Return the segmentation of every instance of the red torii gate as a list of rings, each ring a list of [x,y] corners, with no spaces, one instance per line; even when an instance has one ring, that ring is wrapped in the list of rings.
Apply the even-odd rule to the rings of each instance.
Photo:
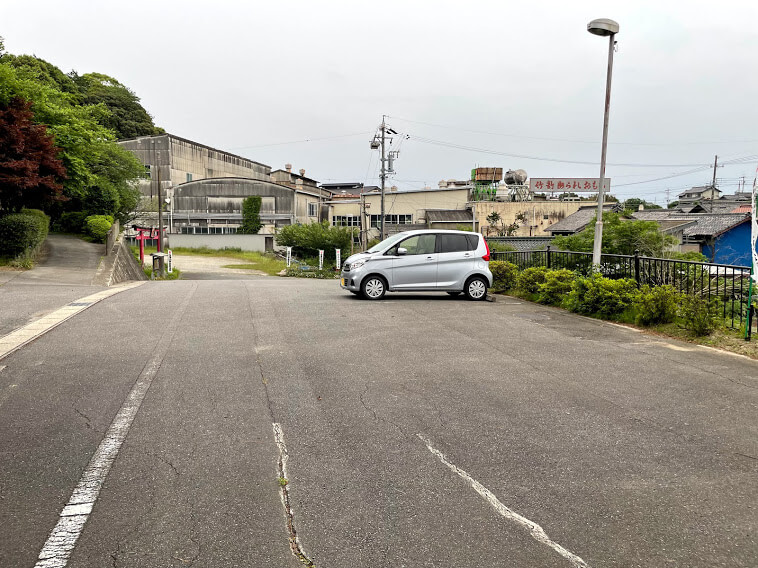
[[[146,228],[133,225],[132,228],[139,234],[135,237],[139,244],[139,249],[140,263],[144,265],[144,242],[147,240],[157,240],[157,251],[162,253],[162,240],[158,236],[158,229],[153,227]],[[164,235],[166,230],[164,226]]]

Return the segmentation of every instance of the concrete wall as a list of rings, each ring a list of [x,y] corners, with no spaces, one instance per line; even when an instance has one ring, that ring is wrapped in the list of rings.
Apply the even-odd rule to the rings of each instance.
[[[114,285],[126,281],[143,280],[147,280],[146,275],[139,265],[139,263],[133,256],[129,247],[125,242],[122,236],[113,246],[111,250],[102,260],[95,277],[94,282],[99,285],[108,286]]]
[[[523,214],[526,218],[526,222],[519,221],[520,227],[513,236],[551,236],[547,231],[551,225],[578,211],[580,206],[597,205],[590,202],[569,202],[547,201],[513,202],[495,202],[484,201],[476,203],[476,216],[482,231],[486,234],[490,224],[487,218],[492,212],[498,212],[505,226],[516,222],[516,215]],[[496,234],[494,226],[490,234]]]
[[[274,235],[263,235],[259,234],[255,235],[232,234],[226,235],[195,235],[171,234],[169,237],[169,248],[179,247],[196,248],[206,247],[212,249],[220,250],[226,248],[238,248],[245,251],[253,251],[264,252],[267,250],[281,249],[283,247],[275,247]]]

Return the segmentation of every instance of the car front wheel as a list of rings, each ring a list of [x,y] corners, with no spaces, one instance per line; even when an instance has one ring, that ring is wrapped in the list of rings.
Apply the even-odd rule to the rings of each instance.
[[[467,281],[464,292],[465,292],[467,299],[475,301],[484,300],[486,297],[487,283],[483,277],[478,276],[474,276]]]
[[[386,285],[383,279],[377,276],[370,276],[362,282],[361,287],[362,294],[366,299],[373,300],[379,300],[386,294]]]

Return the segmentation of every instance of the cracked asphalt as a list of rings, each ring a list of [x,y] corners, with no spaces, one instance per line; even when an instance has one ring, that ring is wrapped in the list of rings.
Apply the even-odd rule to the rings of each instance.
[[[290,550],[288,529],[278,481],[279,453],[271,424],[280,423],[287,449],[288,496],[302,552],[318,567],[569,567],[573,564],[502,515],[428,449],[425,440],[512,511],[541,526],[550,539],[592,567],[753,567],[758,557],[758,425],[758,363],[504,297],[493,303],[474,303],[445,295],[388,295],[383,302],[367,302],[339,290],[336,282],[263,277],[241,280],[151,282],[103,300],[0,361],[0,567],[32,567],[80,476],[160,341],[171,341],[69,561],[71,567],[302,567]],[[167,324],[191,294],[190,303],[175,330]]]

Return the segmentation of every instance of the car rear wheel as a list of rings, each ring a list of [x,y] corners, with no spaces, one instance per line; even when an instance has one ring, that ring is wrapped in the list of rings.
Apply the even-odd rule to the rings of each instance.
[[[483,300],[486,298],[487,282],[482,276],[474,276],[467,281],[464,291],[468,299],[475,301]]]
[[[386,285],[383,279],[378,276],[370,276],[363,281],[361,285],[361,292],[366,299],[373,300],[379,300],[386,294]]]

